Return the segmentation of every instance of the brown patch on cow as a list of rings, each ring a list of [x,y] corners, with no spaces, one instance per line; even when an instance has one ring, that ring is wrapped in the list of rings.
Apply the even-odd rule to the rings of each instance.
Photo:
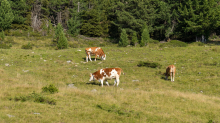
[[[105,54],[102,48],[98,47],[88,47],[90,48],[86,48],[85,51],[87,55],[86,58],[86,60],[89,55],[92,56],[90,55],[95,55],[95,61],[98,55],[98,57],[105,56]],[[91,50],[90,51],[90,49],[91,49]]]
[[[113,69],[114,69],[118,72],[117,73],[119,76],[120,77],[122,70],[121,68],[105,68],[106,69],[101,69],[99,70],[93,73],[92,75],[94,75],[94,77],[96,80],[101,79],[104,77],[109,76],[111,76],[111,73]],[[101,70],[105,72],[102,72],[100,75],[100,72]]]

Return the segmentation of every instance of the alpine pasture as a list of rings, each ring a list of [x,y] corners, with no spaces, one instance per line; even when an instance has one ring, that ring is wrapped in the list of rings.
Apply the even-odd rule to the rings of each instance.
[[[85,56],[86,58],[85,50],[86,46],[64,49],[66,50],[55,50],[45,46],[45,41],[36,41],[33,50],[27,50],[21,49],[21,39],[15,38],[15,43],[11,49],[1,49],[0,64],[0,123],[28,123],[32,122],[41,123],[49,122],[58,123],[88,123],[101,122],[110,123],[114,122],[129,123],[165,122],[172,123],[183,122],[181,123],[192,122],[204,123],[211,122],[220,122],[220,71],[220,48],[218,45],[206,44],[198,47],[197,43],[190,44],[186,47],[160,47],[160,44],[150,44],[146,47],[126,47],[122,48],[115,45],[106,45],[102,47],[107,57],[103,62],[99,57],[96,62],[92,56],[92,62],[86,63]],[[117,67],[122,68],[125,75],[121,75],[120,79],[120,83],[118,87],[113,86],[115,80],[109,80],[109,87],[104,83],[103,87],[100,86],[100,82],[89,82],[89,75],[94,72],[102,68],[106,68]],[[166,67],[172,64],[176,66],[175,82],[171,82],[170,79],[166,80],[163,74],[166,70]],[[141,67],[136,66],[141,61],[146,61],[155,62],[163,65],[159,68]],[[58,88],[58,93],[46,93],[42,92],[42,88],[51,84]],[[42,101],[31,100],[29,95],[38,95]],[[53,103],[48,103],[50,98]]]

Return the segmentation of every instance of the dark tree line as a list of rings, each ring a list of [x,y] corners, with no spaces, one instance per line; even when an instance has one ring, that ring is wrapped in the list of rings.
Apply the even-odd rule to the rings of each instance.
[[[131,41],[135,34],[140,41],[146,25],[151,38],[158,40],[175,39],[186,41],[193,41],[207,39],[212,34],[219,34],[220,16],[220,0],[0,0],[0,31],[11,29],[32,30],[32,31],[49,33],[52,28],[57,26],[59,22],[67,32],[73,36],[75,36],[79,34],[94,37],[109,37],[121,40],[120,38],[121,34],[126,32],[128,39]]]

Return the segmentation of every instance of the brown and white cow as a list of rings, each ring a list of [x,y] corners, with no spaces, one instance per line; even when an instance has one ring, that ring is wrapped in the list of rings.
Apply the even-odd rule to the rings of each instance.
[[[117,82],[117,87],[119,84],[120,80],[119,80],[122,70],[121,68],[104,68],[106,69],[101,69],[95,72],[90,74],[90,78],[89,81],[93,81],[97,80],[101,82],[101,86],[103,87],[103,82],[106,81],[106,83],[109,87],[109,85],[107,81],[108,80],[115,79],[114,83],[114,87]]]
[[[166,80],[168,80],[168,76],[171,76],[171,81],[175,81],[174,80],[176,69],[177,68],[173,65],[169,65],[166,69],[166,74],[165,72]]]
[[[95,62],[98,55],[99,58],[100,56],[102,60],[105,60],[106,59],[106,55],[102,49],[103,48],[97,47],[88,47],[90,48],[86,48],[85,51],[87,56],[86,57],[86,62],[88,62],[88,58],[91,60],[89,61],[93,61],[91,59],[91,55],[95,55]]]

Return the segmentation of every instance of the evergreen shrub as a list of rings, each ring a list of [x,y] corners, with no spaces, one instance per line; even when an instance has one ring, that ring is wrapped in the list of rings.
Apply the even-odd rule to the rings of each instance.
[[[68,46],[68,41],[64,33],[65,32],[61,32],[59,36],[58,43],[57,44],[57,48],[60,49],[66,49]]]
[[[126,31],[127,30],[123,29],[122,30],[119,42],[119,46],[122,47],[126,47],[128,44],[128,34],[127,36]]]
[[[132,39],[130,44],[133,46],[136,46],[136,44],[138,41],[136,32],[133,32]]]
[[[5,39],[5,35],[3,30],[1,33],[0,31],[0,37],[1,39],[0,40],[4,41]]]

